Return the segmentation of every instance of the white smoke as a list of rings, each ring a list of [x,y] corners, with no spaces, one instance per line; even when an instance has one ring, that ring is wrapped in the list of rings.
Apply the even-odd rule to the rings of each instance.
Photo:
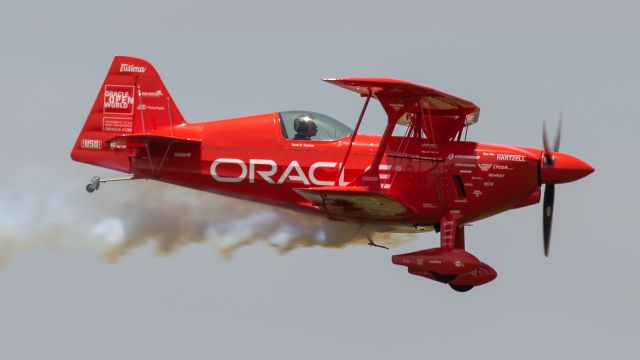
[[[0,184],[0,264],[6,263],[14,252],[33,248],[56,249],[83,248],[96,249],[106,262],[116,262],[124,255],[143,245],[154,244],[157,255],[165,256],[190,243],[210,243],[224,259],[229,259],[238,248],[258,243],[266,244],[282,254],[300,247],[320,246],[325,247],[341,247],[347,244],[366,244],[368,235],[383,245],[390,246],[410,240],[412,236],[391,236],[387,234],[372,234],[370,229],[354,224],[331,221],[322,217],[220,196],[151,181],[136,181],[106,184],[93,194],[87,194],[80,183],[51,185],[44,183],[27,184],[22,180],[3,179],[4,184]]]

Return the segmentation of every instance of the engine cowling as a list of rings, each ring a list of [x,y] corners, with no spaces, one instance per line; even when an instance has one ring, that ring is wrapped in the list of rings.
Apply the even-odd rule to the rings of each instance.
[[[479,267],[481,263],[475,256],[462,249],[456,248],[446,248],[441,247],[423,250],[410,253],[396,255],[392,256],[392,262],[398,265],[407,266],[410,273],[423,276],[433,273],[447,275],[457,275],[469,273]],[[433,276],[425,276],[428,277],[433,279]]]

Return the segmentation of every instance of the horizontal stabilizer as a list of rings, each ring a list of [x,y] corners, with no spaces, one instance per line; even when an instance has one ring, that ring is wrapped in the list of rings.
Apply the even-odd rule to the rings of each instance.
[[[348,218],[382,220],[398,220],[409,218],[413,213],[405,206],[393,198],[385,194],[371,191],[365,188],[349,186],[347,187],[326,187],[304,188],[295,189],[296,192],[320,208],[332,215],[339,218]]]
[[[137,134],[136,134],[132,134],[128,135],[120,135],[112,138],[106,141],[110,148],[115,149],[135,149],[147,146],[148,145],[167,145],[171,144],[175,145],[182,144],[200,144],[202,140],[196,140],[188,138],[175,137],[171,136]]]

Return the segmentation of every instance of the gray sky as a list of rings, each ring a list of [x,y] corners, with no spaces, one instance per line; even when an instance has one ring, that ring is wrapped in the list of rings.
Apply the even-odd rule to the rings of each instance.
[[[0,103],[3,108],[0,189],[0,253],[13,257],[0,272],[0,357],[10,359],[193,359],[261,357],[287,359],[368,358],[449,358],[536,359],[543,356],[594,359],[635,353],[640,318],[635,224],[638,168],[631,149],[640,128],[637,111],[640,53],[637,44],[640,33],[635,2],[536,1],[430,2],[426,1],[366,2],[324,1],[309,4],[301,1],[237,2],[186,1],[104,2],[72,1],[8,1],[0,14]],[[318,247],[297,249],[283,256],[262,243],[238,250],[231,261],[222,260],[210,243],[188,244],[167,256],[157,257],[153,241],[135,249],[113,264],[103,262],[87,225],[100,217],[106,207],[132,212],[128,200],[153,187],[150,183],[110,184],[91,197],[82,190],[88,177],[109,172],[70,161],[68,154],[115,53],[143,57],[153,62],[186,118],[193,122],[289,109],[305,109],[328,113],[353,127],[362,102],[350,92],[319,82],[320,77],[355,76],[395,77],[434,86],[474,101],[482,110],[479,124],[470,130],[470,140],[540,147],[543,117],[554,124],[561,108],[565,114],[561,150],[584,159],[596,168],[596,173],[575,184],[557,186],[551,258],[542,257],[540,205],[498,215],[467,228],[468,249],[499,272],[498,280],[463,295],[390,264],[390,255],[436,246],[438,237],[431,232],[390,251],[361,246],[333,249]],[[384,119],[377,109],[363,126],[365,132],[381,133]],[[204,193],[189,194],[215,202],[227,201]]]

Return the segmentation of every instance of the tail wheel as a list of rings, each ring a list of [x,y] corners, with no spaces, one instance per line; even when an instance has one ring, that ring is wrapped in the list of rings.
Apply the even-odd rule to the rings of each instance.
[[[449,284],[450,287],[454,290],[458,292],[467,292],[473,288],[475,286],[469,285],[461,285]]]

